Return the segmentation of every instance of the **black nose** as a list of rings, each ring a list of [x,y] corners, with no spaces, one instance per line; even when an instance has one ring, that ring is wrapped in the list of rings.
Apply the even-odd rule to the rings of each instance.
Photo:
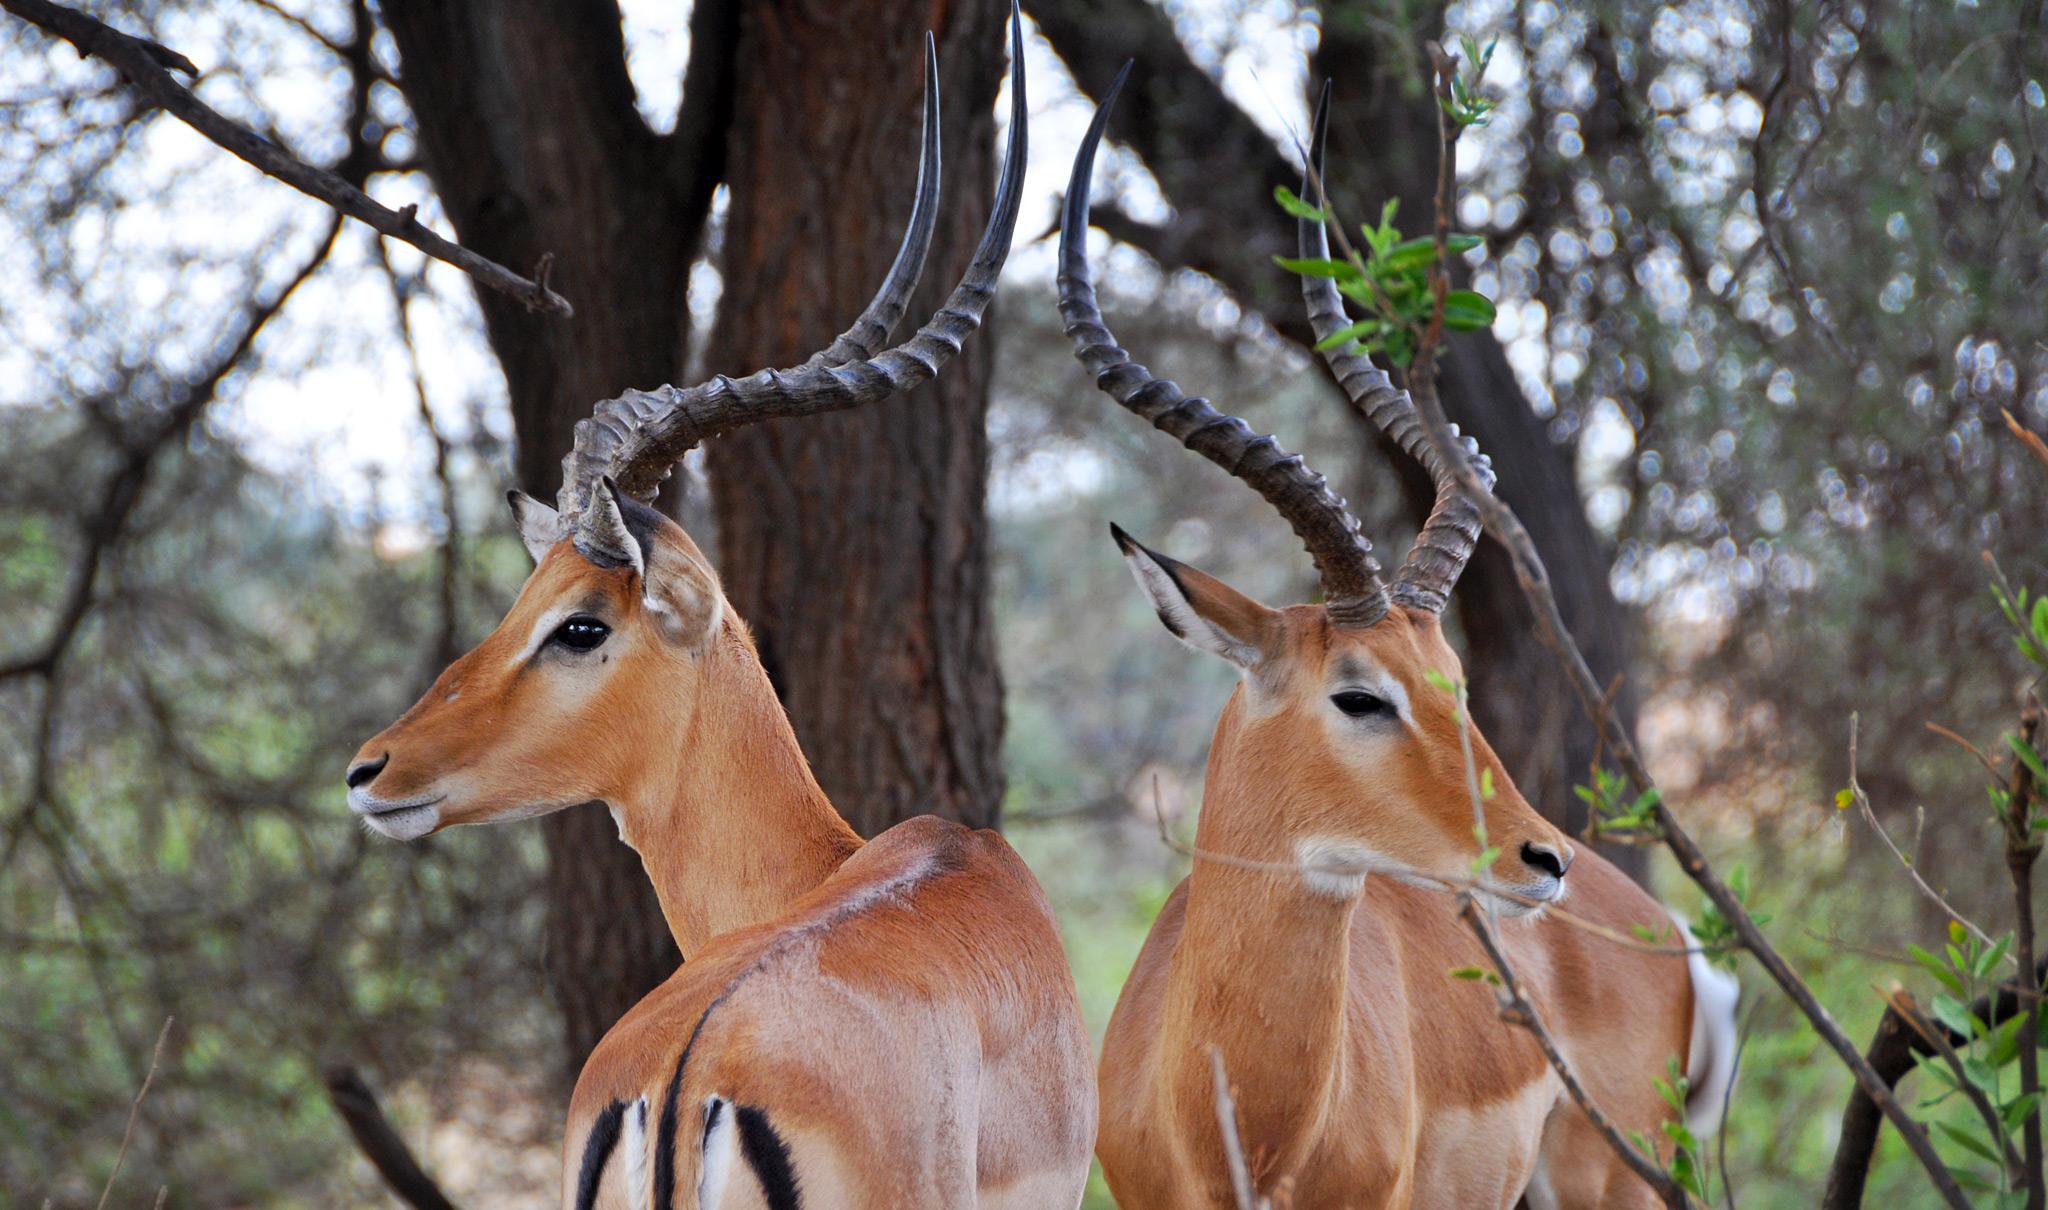
[[[1561,852],[1551,846],[1525,842],[1520,851],[1521,857],[1526,864],[1544,871],[1558,879],[1564,878],[1573,860],[1573,855],[1568,848]]]
[[[374,760],[358,763],[349,769],[345,778],[347,787],[351,789],[357,788],[373,780],[388,763],[389,757],[387,753]]]

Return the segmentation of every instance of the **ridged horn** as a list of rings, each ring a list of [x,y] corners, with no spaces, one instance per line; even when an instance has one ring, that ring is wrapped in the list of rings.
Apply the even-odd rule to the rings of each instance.
[[[1390,601],[1369,543],[1343,501],[1299,455],[1287,453],[1272,436],[1257,435],[1242,419],[1219,411],[1206,398],[1186,396],[1174,382],[1156,377],[1118,345],[1104,323],[1091,281],[1086,249],[1093,159],[1113,106],[1131,67],[1127,63],[1097,110],[1075,160],[1062,218],[1059,258],[1059,309],[1078,360],[1095,376],[1096,385],[1128,409],[1251,486],[1281,514],[1307,548],[1320,574],[1328,613],[1339,627],[1362,628],[1382,619]]]
[[[1391,595],[1401,605],[1441,613],[1479,538],[1482,529],[1478,512],[1438,453],[1409,394],[1395,386],[1369,359],[1336,345],[1321,353],[1349,399],[1379,428],[1428,471],[1437,489],[1433,507],[1397,574]],[[1318,344],[1350,324],[1333,279],[1303,275],[1302,284],[1310,325]],[[1316,184],[1323,182],[1330,89],[1326,82],[1318,101],[1301,197],[1316,206]],[[1323,223],[1305,217],[1298,220],[1298,253],[1305,258],[1328,258],[1329,250]],[[1490,489],[1495,479],[1491,464],[1471,437],[1463,437],[1460,443]]]
[[[1008,253],[1021,198],[1028,134],[1021,15],[1013,1],[1011,27],[1011,126],[993,210],[968,268],[942,307],[907,341],[869,357],[866,344],[880,341],[905,305],[930,240],[937,207],[937,83],[934,59],[928,39],[926,121],[920,194],[909,232],[886,280],[859,320],[828,349],[792,369],[764,369],[739,380],[721,374],[688,389],[666,385],[652,392],[633,390],[598,404],[590,418],[576,424],[574,446],[564,461],[559,506],[565,516],[578,512],[600,478],[609,475],[624,492],[649,500],[685,452],[710,437],[768,419],[816,415],[873,403],[930,381],[979,326]]]

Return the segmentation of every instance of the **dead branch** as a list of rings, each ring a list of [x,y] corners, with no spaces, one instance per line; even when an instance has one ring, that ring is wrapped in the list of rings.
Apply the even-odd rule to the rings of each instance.
[[[454,1210],[454,1206],[422,1168],[386,1116],[372,1090],[353,1067],[341,1066],[327,1070],[324,1079],[331,1101],[364,1154],[395,1194],[415,1210]]]
[[[123,1136],[97,1205],[97,1210],[105,1209],[132,1140],[140,1109],[155,1077],[174,1018],[166,1017],[153,1048],[149,1065],[130,1108]]]
[[[278,146],[214,110],[171,76],[171,68],[195,77],[201,73],[188,59],[157,44],[121,32],[85,14],[45,0],[0,0],[0,6],[23,20],[71,43],[82,56],[99,58],[117,70],[148,99],[185,122],[209,140],[264,173],[335,209],[466,273],[479,282],[525,303],[529,308],[566,317],[573,315],[573,307],[559,294],[449,240],[416,221],[416,206],[394,211],[336,175],[308,165]]]
[[[1269,1210],[1270,1204],[1256,1193],[1252,1183],[1237,1124],[1236,1106],[1230,1089],[1221,1047],[1213,1044],[1209,1048],[1212,1070],[1215,1106],[1227,1167],[1231,1182],[1235,1203],[1239,1210]]]

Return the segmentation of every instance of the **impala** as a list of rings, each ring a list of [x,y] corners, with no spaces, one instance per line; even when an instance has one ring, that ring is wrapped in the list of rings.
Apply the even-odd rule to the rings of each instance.
[[[1096,1115],[1089,1044],[1053,916],[1031,873],[998,835],[929,817],[907,821],[863,845],[815,783],[744,624],[733,613],[705,556],[681,528],[640,501],[697,440],[772,416],[802,416],[876,401],[931,378],[979,324],[1012,238],[1027,150],[1021,28],[1012,23],[1012,125],[994,210],[970,266],[944,307],[905,344],[871,355],[907,304],[937,216],[938,136],[936,60],[927,42],[923,162],[909,233],[878,295],[851,329],[803,367],[607,400],[578,428],[556,508],[513,494],[518,530],[538,564],[507,616],[480,645],[448,668],[416,706],[362,748],[347,776],[351,807],[377,832],[408,840],[456,825],[528,818],[596,799],[609,805],[624,841],[639,852],[687,963],[611,1029],[581,1071],[568,1116],[562,1198],[571,1207],[1076,1206],[1086,1179]]]
[[[1161,910],[1115,1010],[1102,1048],[1100,1160],[1123,1208],[1233,1205],[1212,1083],[1211,1048],[1219,1048],[1233,1088],[1244,1152],[1257,1188],[1301,1207],[1479,1207],[1636,1206],[1656,1201],[1595,1133],[1527,1034],[1500,1023],[1490,993],[1447,972],[1487,961],[1444,891],[1470,884],[1479,846],[1456,701],[1439,680],[1463,676],[1438,617],[1480,533],[1476,516],[1422,430],[1412,402],[1364,358],[1335,353],[1330,361],[1351,399],[1433,472],[1437,501],[1401,571],[1387,584],[1345,503],[1297,456],[1132,361],[1102,323],[1085,259],[1091,163],[1116,93],[1111,89],[1083,142],[1069,186],[1060,242],[1060,311],[1079,358],[1107,394],[1257,490],[1297,532],[1320,570],[1324,603],[1274,609],[1113,530],[1130,571],[1168,629],[1186,645],[1233,663],[1241,675],[1213,735],[1192,870]],[[1494,907],[1509,958],[1594,1098],[1622,1126],[1655,1138],[1668,1110],[1652,1084],[1673,1056],[1688,1067],[1699,1103],[1719,1105],[1732,1049],[1732,985],[1697,959],[1618,945],[1543,910],[1569,893],[1573,915],[1615,929],[1671,923],[1660,906],[1596,853],[1581,853],[1521,797],[1481,735],[1469,733],[1472,769],[1495,788],[1483,805],[1485,834],[1501,854],[1475,888]],[[1306,290],[1319,340],[1347,322],[1331,282],[1310,278]],[[1326,256],[1320,224],[1303,223],[1303,256]]]

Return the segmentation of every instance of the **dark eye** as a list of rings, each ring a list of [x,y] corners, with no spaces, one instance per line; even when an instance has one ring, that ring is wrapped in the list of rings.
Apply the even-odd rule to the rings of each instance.
[[[549,641],[578,652],[588,652],[602,645],[611,632],[608,626],[594,618],[583,616],[575,616],[563,622],[552,634]]]
[[[1390,716],[1395,714],[1394,707],[1384,699],[1374,694],[1360,690],[1348,690],[1333,694],[1330,700],[1342,712],[1349,717]]]

